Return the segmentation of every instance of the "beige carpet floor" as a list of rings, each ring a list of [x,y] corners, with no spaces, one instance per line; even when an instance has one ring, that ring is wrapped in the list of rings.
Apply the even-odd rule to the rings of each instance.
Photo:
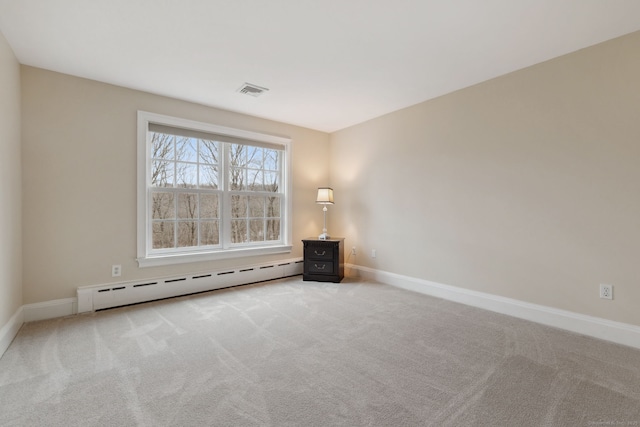
[[[340,284],[304,282],[300,277],[63,318],[25,324],[0,361],[0,426],[203,426],[640,426],[640,351],[633,349],[380,284],[347,280]]]

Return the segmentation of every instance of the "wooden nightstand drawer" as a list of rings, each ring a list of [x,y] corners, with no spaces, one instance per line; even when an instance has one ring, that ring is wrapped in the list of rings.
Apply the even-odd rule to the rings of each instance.
[[[334,256],[334,245],[318,244],[313,245],[309,245],[305,248],[304,255],[305,259],[324,260],[332,260]]]
[[[314,274],[327,274],[331,275],[335,274],[334,265],[333,261],[315,261],[311,260],[309,263],[309,273]]]

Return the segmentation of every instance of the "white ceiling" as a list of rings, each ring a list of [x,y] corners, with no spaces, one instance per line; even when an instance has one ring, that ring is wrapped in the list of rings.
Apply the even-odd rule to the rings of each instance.
[[[640,0],[0,0],[0,28],[20,63],[324,131],[331,132],[446,93],[640,29]],[[257,99],[236,92],[245,81],[271,89]]]

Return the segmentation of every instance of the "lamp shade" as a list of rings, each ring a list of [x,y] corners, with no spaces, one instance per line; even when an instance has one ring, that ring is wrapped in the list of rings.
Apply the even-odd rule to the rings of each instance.
[[[321,204],[332,204],[334,203],[333,194],[333,189],[331,188],[326,187],[325,187],[318,188],[316,203]]]

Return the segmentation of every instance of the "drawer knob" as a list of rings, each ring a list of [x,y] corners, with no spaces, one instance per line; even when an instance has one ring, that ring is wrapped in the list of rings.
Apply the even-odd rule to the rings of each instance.
[[[316,264],[314,264],[315,268],[319,270],[324,270],[326,266],[326,264],[322,264],[322,266],[321,267]]]
[[[316,250],[314,250],[315,255],[320,256],[324,256],[326,252],[324,249],[322,252],[323,253],[318,253],[318,251]]]

